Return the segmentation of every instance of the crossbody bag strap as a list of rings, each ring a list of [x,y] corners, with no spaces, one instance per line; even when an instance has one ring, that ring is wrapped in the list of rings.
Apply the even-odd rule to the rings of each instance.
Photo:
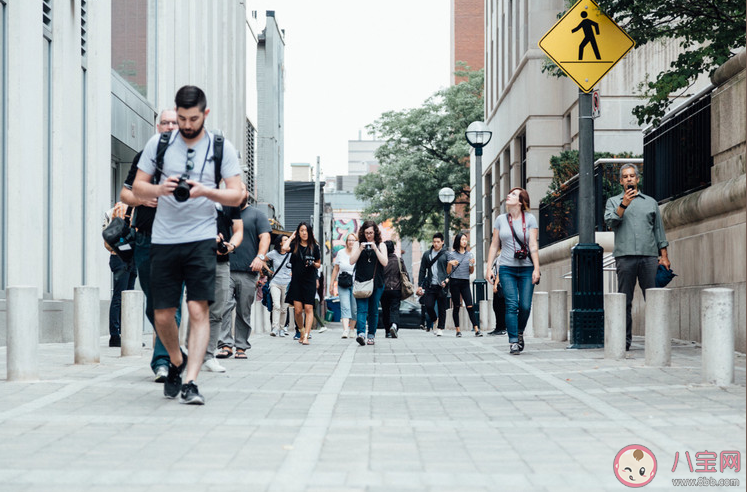
[[[508,223],[511,230],[516,241],[518,241],[521,247],[521,250],[525,249],[525,243],[522,242],[516,233],[515,229],[513,228],[512,221],[509,214],[508,213],[506,214]],[[526,235],[526,227],[525,227],[523,211],[522,212],[522,221],[524,224],[524,235]]]
[[[269,278],[267,282],[271,282],[274,277],[278,272],[283,267],[287,260],[290,253],[289,253],[285,255],[283,260],[278,268],[274,271],[272,276],[270,277]]]

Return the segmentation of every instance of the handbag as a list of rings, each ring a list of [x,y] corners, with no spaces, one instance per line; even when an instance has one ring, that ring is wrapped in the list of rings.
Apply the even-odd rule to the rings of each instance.
[[[414,291],[414,287],[410,280],[406,270],[402,271],[401,258],[398,262],[398,266],[400,271],[401,285],[401,294],[403,299],[408,298],[413,295]]]
[[[125,217],[128,220],[118,217],[113,217],[102,232],[103,239],[109,246],[123,261],[128,262],[132,259],[134,253],[135,231],[129,226],[129,219],[132,207],[128,207]]]
[[[354,298],[359,299],[363,299],[368,298],[372,295],[374,288],[374,279],[376,275],[376,269],[378,266],[378,257],[374,268],[374,274],[370,280],[363,281],[359,281],[355,280],[353,284],[353,294]]]
[[[340,272],[338,276],[338,287],[349,288],[353,285],[353,275],[347,272]]]

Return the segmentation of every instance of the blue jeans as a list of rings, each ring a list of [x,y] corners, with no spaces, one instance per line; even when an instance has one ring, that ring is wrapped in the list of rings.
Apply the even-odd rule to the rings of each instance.
[[[341,318],[357,320],[357,304],[352,292],[353,288],[351,287],[338,287],[338,292],[341,311]]]
[[[146,301],[146,315],[151,324],[155,327],[154,320],[153,304],[150,289],[150,256],[151,236],[137,232],[134,254],[134,259],[140,281],[140,285],[144,293]],[[154,373],[160,365],[168,366],[170,359],[168,353],[163,345],[157,335],[150,365]],[[181,305],[182,301],[180,297],[179,307],[177,307],[175,316],[177,327],[180,325],[181,317]]]
[[[368,338],[374,338],[378,323],[378,308],[380,299],[384,291],[384,286],[374,288],[371,297],[360,299],[356,299],[357,311],[357,317],[356,324],[357,334],[361,335],[366,333],[366,322],[368,322]]]
[[[534,285],[532,282],[532,274],[534,267],[530,266],[526,267],[520,267],[500,266],[499,271],[499,277],[501,285],[503,289],[505,300],[505,316],[506,328],[509,338],[509,343],[518,343],[518,334],[524,332],[530,314]]]
[[[111,339],[119,339],[121,334],[121,295],[124,290],[133,290],[137,276],[134,262],[131,260],[128,262],[123,261],[119,256],[112,254],[109,260],[109,265],[113,275],[113,289],[109,312],[109,331]]]

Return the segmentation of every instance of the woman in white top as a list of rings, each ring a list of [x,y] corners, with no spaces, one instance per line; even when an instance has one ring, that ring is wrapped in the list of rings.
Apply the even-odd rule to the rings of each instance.
[[[351,329],[355,329],[356,319],[356,304],[352,286],[355,266],[350,264],[350,257],[357,242],[357,237],[354,233],[350,233],[346,239],[345,248],[338,251],[334,261],[334,267],[331,275],[330,290],[330,295],[339,297],[343,330],[342,338],[348,338]]]
[[[274,274],[270,283],[270,291],[272,298],[272,325],[271,336],[284,336],[288,333],[284,330],[289,305],[285,301],[286,291],[291,278],[291,274],[290,253],[281,254],[282,247],[288,242],[288,237],[284,236],[278,236],[275,241],[274,248],[266,255],[269,260],[272,260],[272,266]]]

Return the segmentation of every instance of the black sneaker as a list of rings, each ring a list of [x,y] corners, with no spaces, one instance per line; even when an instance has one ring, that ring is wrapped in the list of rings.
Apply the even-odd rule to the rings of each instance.
[[[364,336],[361,334],[359,334],[356,338],[357,343],[362,346],[365,346],[366,342]]]
[[[456,337],[462,337],[462,335],[461,331],[457,331],[456,333]]]
[[[109,343],[109,347],[121,347],[121,337],[111,337],[110,335]]]
[[[391,336],[391,338],[398,338],[398,328],[395,322],[391,327],[389,332]]]
[[[385,338],[392,338],[392,336],[391,332],[387,332]]]
[[[497,334],[497,335],[502,336],[503,336],[507,335],[507,331],[505,329],[503,330],[499,330]]]
[[[181,386],[181,394],[180,403],[187,404],[204,405],[205,401],[203,396],[199,394],[198,388],[194,381],[191,381]]]
[[[519,355],[521,351],[519,347],[518,343],[512,343],[510,346],[510,354],[513,355]]]
[[[181,375],[187,364],[187,356],[182,350],[183,363],[178,367],[169,362],[168,374],[164,383],[164,396],[173,399],[178,395],[182,387]]]
[[[499,330],[497,329],[495,329],[487,333],[488,336],[494,336],[499,335]]]
[[[475,331],[475,337],[483,337],[483,333],[479,330]]]
[[[518,338],[518,342],[519,350],[522,351],[524,350],[525,345],[523,333],[519,333]]]

